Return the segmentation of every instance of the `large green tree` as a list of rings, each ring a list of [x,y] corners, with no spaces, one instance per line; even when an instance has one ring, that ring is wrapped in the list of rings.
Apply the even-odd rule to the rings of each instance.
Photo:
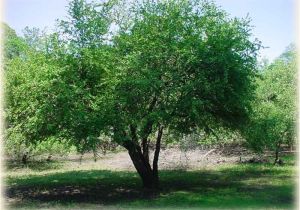
[[[37,84],[47,84],[47,91],[40,85],[35,85],[36,98],[22,98],[28,105],[37,103],[37,109],[30,109],[33,118],[27,131],[31,141],[49,136],[68,138],[82,151],[92,149],[101,140],[101,136],[109,137],[128,150],[129,155],[146,188],[157,188],[159,183],[158,162],[163,132],[167,130],[183,134],[191,133],[197,129],[212,133],[215,128],[225,127],[234,130],[241,128],[248,117],[252,95],[256,64],[256,56],[260,46],[259,42],[251,39],[251,28],[248,19],[232,18],[212,2],[191,0],[187,1],[141,1],[128,6],[130,9],[123,12],[120,1],[110,1],[99,4],[86,2],[82,0],[75,0],[70,3],[68,20],[61,22],[58,32],[50,37],[42,57],[37,57],[19,65],[25,65],[27,69],[34,68],[39,69]],[[155,141],[153,160],[149,158],[149,143]],[[28,80],[21,83],[25,86],[33,82]],[[23,116],[22,110],[18,115]]]
[[[189,133],[198,128],[208,131],[221,126],[236,129],[247,119],[249,104],[252,92],[252,82],[255,70],[256,54],[260,43],[250,41],[250,29],[248,19],[229,18],[227,14],[210,2],[186,1],[175,1],[163,2],[144,2],[140,4],[132,26],[120,31],[114,38],[114,45],[116,53],[116,60],[109,76],[113,88],[111,92],[107,109],[109,115],[105,115],[112,133],[113,138],[127,149],[136,169],[142,178],[145,187],[154,187],[158,185],[158,162],[162,133],[167,129],[182,133]],[[149,139],[156,133],[154,158],[151,165],[149,158]]]

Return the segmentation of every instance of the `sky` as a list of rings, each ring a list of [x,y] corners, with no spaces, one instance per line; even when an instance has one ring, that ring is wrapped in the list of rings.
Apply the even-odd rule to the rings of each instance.
[[[280,55],[290,43],[295,42],[296,36],[296,0],[215,0],[216,4],[218,5],[226,11],[233,17],[246,17],[247,13],[252,20],[251,24],[254,26],[253,31],[253,38],[259,39],[266,48],[261,50],[260,58],[266,58],[271,61]],[[22,30],[27,26],[31,27],[46,28],[50,31],[54,28],[57,19],[65,19],[67,15],[67,10],[68,0],[6,0],[4,4],[5,8],[4,17],[4,21],[20,35],[22,34]]]

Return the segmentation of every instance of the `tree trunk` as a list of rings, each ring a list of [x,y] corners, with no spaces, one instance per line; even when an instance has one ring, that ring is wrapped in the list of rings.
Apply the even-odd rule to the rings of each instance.
[[[158,169],[158,162],[160,150],[162,134],[163,134],[163,128],[164,127],[160,126],[158,132],[156,143],[156,145],[153,161],[153,174],[154,180],[154,184],[157,188],[159,186],[159,182]]]
[[[275,159],[274,163],[275,165],[278,161],[279,157],[279,153],[278,149],[276,149],[275,154]]]
[[[150,164],[145,158],[141,150],[141,147],[133,142],[131,141],[127,141],[125,145],[124,143],[124,146],[128,151],[130,157],[137,171],[141,178],[143,183],[143,187],[147,189],[153,189],[157,188],[157,187]]]
[[[27,152],[23,154],[22,158],[22,162],[25,166],[27,164],[29,156],[28,157],[28,152]]]
[[[280,163],[279,162],[279,156],[280,148],[280,144],[279,142],[276,146],[275,153],[275,159],[274,164]]]
[[[158,133],[156,141],[156,146],[153,161],[153,170],[149,162],[148,149],[148,145],[146,150],[139,145],[136,139],[136,134],[131,136],[135,138],[133,138],[124,142],[123,145],[128,151],[130,157],[133,163],[133,164],[141,178],[143,183],[143,187],[147,189],[157,189],[159,186],[158,165],[159,154],[160,150],[161,140],[163,132],[163,128],[161,125],[158,130]],[[131,134],[135,134],[135,130],[131,128]]]
[[[157,180],[154,176],[153,172],[149,163],[145,161],[145,160],[142,154],[136,151],[129,151],[129,154],[134,165],[141,178],[143,183],[143,187],[149,189],[153,189],[157,188],[157,184],[156,180]]]
[[[122,146],[124,146],[128,151],[130,157],[137,171],[141,178],[143,183],[143,187],[149,189],[157,189],[159,185],[158,168],[158,161],[162,136],[163,132],[163,127],[159,125],[158,133],[156,141],[156,145],[155,152],[153,160],[153,171],[149,161],[149,142],[148,137],[152,130],[152,122],[148,120],[147,126],[142,130],[144,131],[142,137],[140,146],[140,142],[139,144],[137,133],[136,134],[137,129],[135,125],[130,125],[130,130],[131,138],[127,138],[127,140],[122,142]],[[125,131],[123,135],[128,137]]]

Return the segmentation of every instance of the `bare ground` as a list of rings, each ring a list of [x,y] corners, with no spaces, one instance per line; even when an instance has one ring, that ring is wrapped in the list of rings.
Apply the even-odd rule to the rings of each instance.
[[[255,156],[254,154],[241,147],[228,148],[213,149],[204,149],[198,148],[194,150],[187,150],[185,151],[178,148],[170,148],[161,150],[159,160],[159,168],[169,170],[175,169],[196,170],[194,169],[213,168],[222,165],[235,163],[248,160]],[[128,151],[120,151],[115,153],[110,152],[105,155],[101,154],[95,162],[93,153],[87,153],[82,156],[77,154],[70,155],[66,157],[54,157],[53,160],[58,160],[62,165],[63,170],[67,171],[80,170],[102,170],[125,171],[135,171],[134,167],[127,152]],[[6,174],[15,176],[20,175],[24,175],[24,173],[33,173],[37,172],[30,167],[10,167],[10,169],[6,170]],[[49,169],[54,172],[60,169],[50,168],[44,172],[46,173],[50,173]],[[153,151],[151,151],[150,155],[151,161],[153,158]],[[39,174],[43,173],[43,170],[38,170]]]
[[[175,148],[160,151],[159,164],[160,169],[199,169],[205,167],[211,167],[216,165],[232,163],[241,161],[249,159],[254,156],[251,154],[245,154],[239,155],[235,154],[229,155],[224,154],[222,151],[213,149],[209,150],[203,149],[205,150],[196,150],[182,151]],[[96,169],[119,170],[128,170],[130,171],[135,170],[133,165],[127,152],[126,151],[122,151],[117,153],[110,153],[106,155],[102,155],[98,158],[96,162],[94,161],[93,154],[85,154],[80,162],[80,156],[76,155],[70,156],[66,162],[64,167],[71,169]],[[150,158],[153,159],[153,150],[150,155]]]
[[[228,147],[212,149],[203,149],[199,148],[192,150],[183,150],[175,147],[175,148],[162,149],[160,153],[159,160],[159,168],[168,170],[175,169],[182,169],[191,170],[200,169],[208,167],[213,167],[219,165],[226,164],[230,164],[248,160],[254,157],[256,155],[239,146],[234,147]],[[65,168],[76,169],[96,169],[119,170],[124,170],[135,171],[134,167],[126,150],[116,153],[110,153],[106,155],[100,155],[96,162],[94,159],[93,154],[85,154],[80,161],[80,155],[72,155],[68,157],[65,163]],[[153,158],[154,151],[150,151],[150,160],[154,159]]]

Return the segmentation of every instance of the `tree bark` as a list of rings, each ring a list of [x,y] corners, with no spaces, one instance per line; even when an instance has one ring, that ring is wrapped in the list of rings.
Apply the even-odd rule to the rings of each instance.
[[[163,127],[159,126],[156,142],[156,146],[153,161],[153,170],[151,167],[149,160],[149,142],[148,137],[152,130],[152,122],[149,120],[143,130],[143,133],[141,141],[141,146],[138,140],[137,129],[135,125],[129,125],[130,131],[130,139],[126,132],[123,131],[125,140],[120,144],[127,149],[134,166],[141,178],[143,183],[143,187],[149,189],[154,189],[158,188],[159,183],[158,170],[158,161],[162,136],[163,132]],[[115,132],[118,131],[114,128]],[[118,137],[118,135],[115,136]]]
[[[275,154],[275,159],[274,164],[275,164],[279,163],[279,159],[280,145],[281,143],[280,142],[276,145]]]
[[[157,188],[159,186],[159,182],[158,169],[158,162],[160,150],[162,134],[163,134],[163,126],[160,126],[158,132],[157,138],[156,141],[156,145],[153,161],[153,174],[154,180],[154,184]]]
[[[149,162],[149,142],[148,138],[150,134],[152,131],[152,124],[154,124],[150,121],[148,121],[143,131],[142,142],[142,147],[143,155],[147,162]]]
[[[147,189],[155,189],[156,187],[154,180],[153,172],[150,165],[149,161],[147,161],[142,153],[141,148],[140,146],[131,141],[128,141],[124,143],[124,147],[128,150],[129,155],[137,171],[141,178],[143,183],[143,187]]]
[[[142,141],[141,143],[143,155],[147,162],[148,161],[149,163],[149,140],[148,138],[150,134],[152,131],[153,121],[151,120],[147,120],[147,122],[145,126],[142,130],[143,132],[142,137]],[[151,113],[155,106],[157,102],[157,96],[155,95],[153,99],[149,105],[147,114],[148,113]],[[145,117],[144,115],[143,118]]]
[[[127,149],[134,166],[141,178],[143,183],[143,187],[147,189],[157,189],[159,185],[158,166],[158,162],[161,143],[161,140],[163,132],[163,127],[159,126],[156,142],[155,153],[154,152],[153,165],[153,169],[152,169],[149,161],[148,150],[143,150],[146,148],[142,148],[136,140],[135,130],[132,126],[131,129],[132,139],[127,141],[123,142],[123,146]],[[145,155],[144,152],[148,152]]]

